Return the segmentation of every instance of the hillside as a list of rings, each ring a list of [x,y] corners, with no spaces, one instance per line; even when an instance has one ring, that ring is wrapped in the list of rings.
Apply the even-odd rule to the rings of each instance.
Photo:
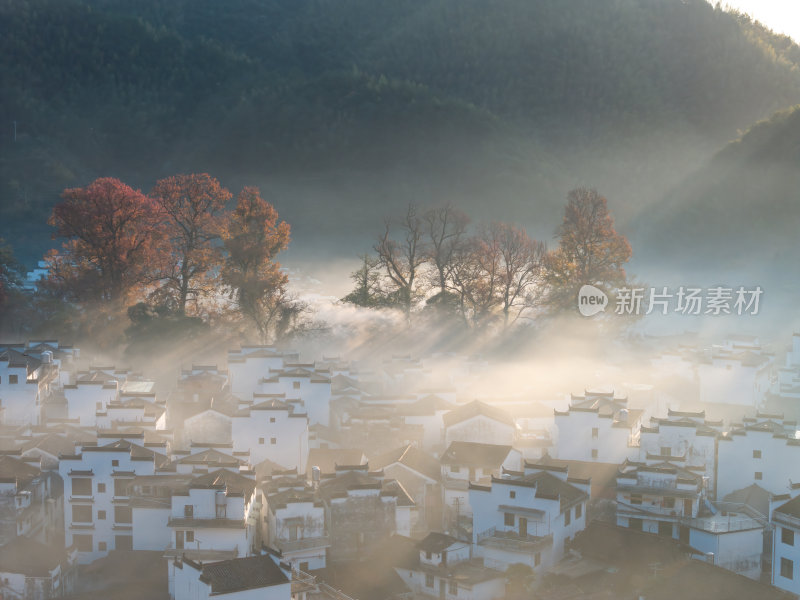
[[[0,0],[0,110],[6,123],[0,130],[0,229],[29,264],[47,245],[46,218],[61,189],[104,175],[114,175],[146,190],[159,177],[181,171],[211,171],[232,188],[247,182],[273,189],[273,201],[301,235],[323,225],[348,256],[353,223],[367,227],[409,200],[433,202],[446,196],[480,218],[516,219],[544,237],[552,235],[566,190],[582,183],[606,192],[623,226],[723,144],[756,121],[800,101],[799,47],[738,16],[716,9],[702,0],[536,0],[505,0],[488,5],[484,0],[343,0],[339,2],[259,0]],[[12,121],[17,123],[17,142],[12,139]]]
[[[787,269],[796,274],[799,270],[797,260],[797,233],[800,227],[800,105],[755,125],[737,140],[729,144],[664,198],[662,204],[640,222],[644,252],[675,268],[696,264],[700,258],[711,267],[718,265],[764,276],[785,275]]]

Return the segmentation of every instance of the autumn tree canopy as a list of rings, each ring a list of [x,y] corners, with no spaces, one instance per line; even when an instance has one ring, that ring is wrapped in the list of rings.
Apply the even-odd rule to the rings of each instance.
[[[624,266],[632,257],[632,250],[628,240],[615,229],[614,222],[607,205],[607,199],[594,189],[578,188],[569,192],[564,217],[558,232],[559,246],[545,258],[545,281],[547,285],[547,304],[555,310],[574,308],[579,287],[585,283],[615,288],[626,281]]]
[[[187,315],[187,303],[192,302],[196,311],[197,301],[213,294],[215,269],[222,263],[221,247],[217,243],[224,229],[222,216],[226,203],[233,195],[208,173],[172,176],[158,181],[150,194],[157,205],[167,250],[159,253],[158,278],[161,282],[157,297],[174,305],[176,312],[181,315]]]
[[[52,281],[66,297],[82,300],[101,301],[123,301],[149,280],[154,248],[158,235],[156,228],[158,215],[154,201],[115,178],[100,178],[83,188],[66,189],[62,195],[63,201],[55,206],[48,222],[56,229],[54,236],[65,239],[60,250],[54,250],[47,257]]]
[[[275,259],[277,255],[288,247],[290,236],[290,226],[284,222],[278,222],[278,214],[274,207],[262,198],[258,189],[253,187],[245,187],[238,196],[236,206],[226,223],[222,236],[227,254],[222,272],[222,282],[230,288],[238,309],[257,329],[262,340],[267,342],[272,334],[286,326],[286,320],[294,317],[296,306],[287,295],[288,278]]]

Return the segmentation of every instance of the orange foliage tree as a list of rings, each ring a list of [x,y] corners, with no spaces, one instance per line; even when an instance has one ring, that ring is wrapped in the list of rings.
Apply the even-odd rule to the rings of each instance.
[[[157,212],[154,203],[142,193],[113,178],[100,178],[83,188],[66,189],[62,195],[63,201],[55,206],[48,223],[56,229],[54,237],[66,238],[60,250],[53,250],[46,256],[50,275],[48,283],[52,289],[56,289],[65,297],[79,301],[123,302],[148,281],[157,235],[155,231]]]
[[[157,182],[150,194],[158,206],[161,219],[161,228],[166,246],[159,254],[158,275],[161,285],[156,297],[171,304],[179,315],[186,315],[188,303],[192,302],[196,309],[198,300],[213,294],[215,286],[215,278],[224,263],[219,241],[224,227],[222,216],[226,203],[233,196],[217,180],[206,173],[170,176]]]
[[[278,222],[278,214],[274,207],[262,198],[258,189],[254,187],[245,187],[238,196],[236,206],[226,223],[222,236],[227,254],[222,272],[222,282],[229,287],[240,313],[255,325],[263,342],[286,330],[300,307],[287,296],[288,278],[274,258],[287,247],[290,239],[290,226],[284,222]]]
[[[632,257],[632,249],[627,239],[615,229],[614,222],[607,205],[607,199],[593,189],[580,188],[570,191],[562,224],[558,231],[559,247],[545,257],[545,280],[547,287],[547,303],[553,310],[575,309],[578,290],[584,284],[616,287],[625,283],[626,277],[624,266]]]

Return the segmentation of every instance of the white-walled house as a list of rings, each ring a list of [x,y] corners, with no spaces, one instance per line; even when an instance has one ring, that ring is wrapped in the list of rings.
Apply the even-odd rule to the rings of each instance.
[[[111,376],[102,378],[85,378],[74,383],[63,385],[61,390],[66,401],[66,417],[70,419],[78,419],[78,423],[82,426],[97,427],[97,414],[101,414],[101,420],[106,416],[105,412],[108,406],[117,403],[119,395],[119,382]]]
[[[317,489],[307,483],[304,476],[298,476],[296,472],[292,472],[274,473],[263,483],[264,506],[262,524],[262,538],[265,544],[279,552],[283,561],[304,572],[325,568],[327,548],[331,545],[325,521],[325,507]]]
[[[759,414],[754,418],[745,418],[742,423],[734,425],[729,431],[719,437],[718,449],[717,496],[720,498],[736,490],[744,488],[754,483],[774,494],[781,494],[787,492],[792,482],[800,481],[800,440],[796,436],[796,423],[792,421],[784,421],[780,415]]]
[[[627,461],[621,466],[617,479],[617,525],[684,541],[688,544],[688,528],[680,526],[685,520],[698,518],[704,500],[703,491],[702,467],[684,467],[682,459],[676,457],[668,461],[655,464],[650,464]]]
[[[281,352],[271,346],[257,345],[246,345],[237,350],[229,350],[227,359],[231,393],[242,398],[249,399],[253,393],[258,391],[260,381],[269,375],[271,371],[279,371],[283,369],[285,362],[297,362],[299,357],[297,353],[291,352],[287,353]]]
[[[558,437],[556,449],[558,459],[619,464],[628,458],[638,458],[639,437],[643,411],[639,409],[629,409],[627,399],[615,397],[614,392],[597,392],[587,391],[583,396],[572,395],[569,408],[565,411],[554,411]]]
[[[384,490],[383,472],[370,472],[368,465],[337,466],[335,475],[323,475],[319,489],[326,508],[326,520],[331,540],[328,556],[329,562],[345,561],[368,556],[373,549],[397,530],[397,511],[398,501],[396,492]]]
[[[172,511],[172,495],[185,491],[195,475],[172,473],[161,473],[153,475],[143,475],[135,477],[128,486],[132,521],[132,549],[139,551],[166,551],[174,541],[173,532],[168,526]]]
[[[508,412],[477,400],[443,414],[445,447],[454,441],[462,441],[501,445],[510,445],[514,442],[516,431],[514,420]]]
[[[470,500],[473,510],[473,543],[478,554],[483,557],[486,566],[504,570],[513,563],[524,563],[540,574],[555,564],[564,556],[571,539],[586,527],[586,511],[590,493],[590,480],[569,479],[568,468],[548,466],[536,463],[526,463],[523,471],[505,472],[502,477],[492,477],[490,485],[470,484]]]
[[[122,440],[101,446],[83,446],[78,454],[61,457],[59,472],[64,482],[64,506],[65,542],[67,547],[75,545],[79,553],[79,564],[86,564],[104,556],[110,551],[116,549],[130,550],[133,546],[132,529],[132,518],[128,485],[137,476],[155,474],[156,468],[166,462],[166,457],[147,448]]]
[[[470,502],[469,483],[489,484],[493,476],[499,476],[504,469],[519,471],[522,467],[521,453],[510,446],[460,441],[453,441],[441,457],[443,500],[446,511],[445,518],[447,522],[458,526],[464,518],[467,518],[473,514]]]
[[[41,359],[34,355],[25,353],[23,344],[16,346],[0,346],[0,423],[19,426],[24,425],[39,424],[42,419],[42,404],[47,396],[51,384],[57,383],[58,367],[53,362],[52,352],[45,353]]]
[[[715,346],[702,354],[696,368],[697,372],[701,402],[739,405],[754,408],[761,408],[771,387],[771,372],[774,360],[772,355],[762,352],[760,345],[743,339],[739,340],[734,339]]]
[[[800,494],[800,486],[793,486],[789,493],[780,495],[774,496],[770,505],[770,521],[774,527],[772,554],[772,584],[795,595],[800,597]]]
[[[167,525],[170,531],[170,544],[166,550],[169,555],[180,556],[190,551],[216,551],[235,552],[238,557],[248,556],[260,545],[259,534],[260,498],[256,493],[255,481],[251,478],[225,469],[220,469],[191,479],[187,487],[173,492],[171,499],[171,511]]]
[[[439,461],[413,445],[409,444],[380,455],[371,461],[372,466],[383,471],[386,477],[397,480],[414,501],[417,520],[409,524],[412,531],[426,531],[442,528],[442,467]]]
[[[687,467],[702,467],[706,482],[706,491],[711,498],[715,498],[718,438],[722,432],[722,421],[711,421],[705,418],[705,411],[695,412],[682,412],[669,410],[667,418],[651,418],[649,427],[641,426],[638,462],[653,463],[676,457],[683,458],[683,465]]]
[[[267,394],[282,393],[287,400],[301,400],[309,419],[310,424],[330,425],[331,378],[328,372],[321,372],[316,369],[313,364],[300,364],[286,363],[282,370],[272,371],[259,381],[257,392]]]
[[[293,405],[272,397],[264,399],[254,395],[254,403],[237,412],[232,420],[232,439],[235,452],[249,451],[251,464],[258,464],[267,459],[287,468],[297,468],[299,472],[305,472],[308,455],[308,415],[295,413]]]
[[[171,560],[171,571],[174,575],[174,600],[209,600],[209,598],[219,598],[223,600],[288,600],[292,599],[290,578],[267,554],[203,564],[187,558]]]
[[[484,566],[480,560],[471,559],[470,544],[445,534],[433,532],[417,543],[418,554],[411,563],[396,567],[395,570],[414,597],[423,597],[471,600],[491,600],[505,597],[505,578],[502,572]]]
[[[28,463],[18,455],[0,455],[0,546],[18,537],[26,537],[46,544],[63,545],[63,492],[60,479],[52,473],[43,472],[33,463]]]
[[[55,544],[44,544],[25,537],[19,537],[4,545],[0,545],[0,598],[12,600],[47,600],[72,594],[77,575],[77,552],[73,549],[67,549]]]

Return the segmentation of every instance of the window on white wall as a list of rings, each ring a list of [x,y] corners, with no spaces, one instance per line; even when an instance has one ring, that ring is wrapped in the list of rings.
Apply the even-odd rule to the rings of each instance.
[[[793,530],[785,528],[782,528],[781,533],[781,543],[792,546],[794,545],[794,540],[795,536]]]
[[[788,579],[793,579],[793,561],[786,558],[781,558],[780,567],[780,573],[781,577]]]

